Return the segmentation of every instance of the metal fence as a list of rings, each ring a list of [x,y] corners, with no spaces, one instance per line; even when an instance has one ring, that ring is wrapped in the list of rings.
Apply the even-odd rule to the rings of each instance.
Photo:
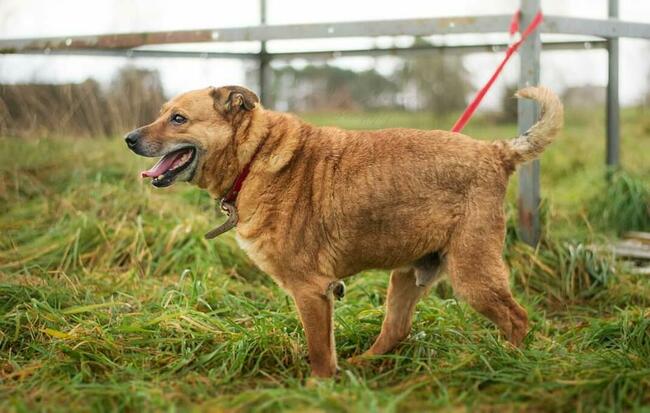
[[[350,50],[339,50],[269,53],[265,42],[275,40],[350,37],[399,36],[401,35],[422,36],[453,34],[482,34],[503,32],[510,22],[511,15],[471,16],[305,24],[266,25],[266,1],[260,0],[261,20],[259,25],[246,27],[180,31],[52,37],[46,38],[0,39],[0,54],[51,54],[144,57],[186,57],[254,59],[259,62],[259,94],[264,103],[268,98],[268,63],[276,59],[395,55],[411,53],[424,53],[437,48],[462,53],[505,50],[506,44],[480,44],[457,46],[430,46],[378,48]],[[609,0],[609,19],[591,19],[546,15],[543,24],[522,46],[520,51],[521,61],[519,83],[520,87],[538,84],[540,73],[540,55],[542,48],[540,33],[594,36],[601,39],[588,42],[580,41],[544,43],[542,50],[581,49],[606,46],[608,53],[608,73],[606,130],[607,140],[606,164],[610,168],[617,168],[619,164],[619,37],[650,39],[650,24],[622,21],[618,20],[619,0]],[[539,161],[534,161],[520,167],[518,204],[520,236],[533,246],[539,240],[540,170]],[[255,41],[260,43],[259,53],[203,52],[136,49],[141,46],[186,43],[217,42],[232,42],[237,41]],[[518,105],[518,127],[520,132],[527,130],[537,119],[537,109],[533,101],[519,100]],[[521,27],[526,28],[540,7],[540,0],[521,0]]]

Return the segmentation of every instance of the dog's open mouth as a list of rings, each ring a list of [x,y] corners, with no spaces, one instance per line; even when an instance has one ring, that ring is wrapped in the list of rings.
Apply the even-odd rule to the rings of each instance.
[[[152,184],[157,187],[165,187],[171,185],[178,176],[184,172],[189,172],[184,180],[190,180],[193,171],[188,169],[194,164],[196,156],[196,149],[193,147],[186,147],[172,151],[165,155],[152,167],[148,170],[142,172],[141,175],[143,178],[148,177],[153,178]]]

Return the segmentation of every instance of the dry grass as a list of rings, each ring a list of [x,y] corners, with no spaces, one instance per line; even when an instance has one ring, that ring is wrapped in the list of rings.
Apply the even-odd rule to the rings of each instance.
[[[0,85],[0,136],[33,137],[53,137],[70,136],[103,137],[119,134],[143,124],[154,118],[165,99],[157,72],[127,67],[119,72],[109,87],[105,91],[95,80],[88,80],[78,84],[28,84]]]

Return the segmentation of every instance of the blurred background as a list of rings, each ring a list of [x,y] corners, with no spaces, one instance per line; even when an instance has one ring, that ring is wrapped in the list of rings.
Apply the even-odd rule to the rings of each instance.
[[[258,62],[243,59],[67,56],[0,55],[0,135],[58,134],[64,133],[98,135],[118,134],[152,118],[161,102],[180,92],[209,85],[240,84],[258,90]],[[472,93],[484,83],[502,57],[502,52],[459,54],[451,50],[405,56],[275,59],[271,62],[269,94],[265,99],[267,105],[276,109],[302,112],[395,110],[438,113],[462,110]],[[181,4],[172,1],[70,0],[47,2],[35,0],[2,0],[0,4],[0,37],[10,38],[214,28],[257,25],[260,20],[259,0],[240,0],[237,4],[188,0]],[[296,0],[267,0],[267,24],[279,24],[447,16],[470,14],[510,14],[518,7],[518,0],[434,2],[408,1],[350,2],[342,0],[315,3]],[[607,52],[600,50],[546,52],[542,54],[541,82],[564,96],[567,106],[600,106],[604,105],[607,76]],[[361,49],[375,47],[404,47],[422,44],[453,45],[509,42],[505,34],[431,36],[417,39],[410,36],[271,41],[266,46],[269,52]],[[650,46],[643,40],[622,39],[620,48],[621,70],[620,99],[623,106],[648,106],[650,84]],[[518,77],[518,63],[515,57],[479,109],[511,117],[516,106],[510,98]],[[544,13],[591,18],[607,17],[607,1],[581,0],[572,1],[546,0],[543,4]],[[260,44],[253,42],[234,42],[142,47],[149,50],[257,52]],[[650,3],[643,1],[621,1],[620,19],[650,22]],[[559,35],[542,35],[543,40],[564,40],[570,37]],[[573,35],[570,40],[594,40]]]

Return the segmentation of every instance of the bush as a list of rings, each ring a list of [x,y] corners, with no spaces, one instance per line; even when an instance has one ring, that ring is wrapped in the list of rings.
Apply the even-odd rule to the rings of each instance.
[[[589,203],[589,217],[594,224],[607,231],[613,231],[620,235],[627,231],[650,231],[650,187],[641,179],[621,171],[613,173],[607,187]]]
[[[99,83],[90,79],[78,84],[28,84],[0,85],[0,135],[25,137],[30,136],[44,137],[69,135],[76,136],[106,136],[123,133],[135,127],[149,122],[154,119],[165,100],[158,72],[127,67],[119,72],[108,90],[103,90]]]

